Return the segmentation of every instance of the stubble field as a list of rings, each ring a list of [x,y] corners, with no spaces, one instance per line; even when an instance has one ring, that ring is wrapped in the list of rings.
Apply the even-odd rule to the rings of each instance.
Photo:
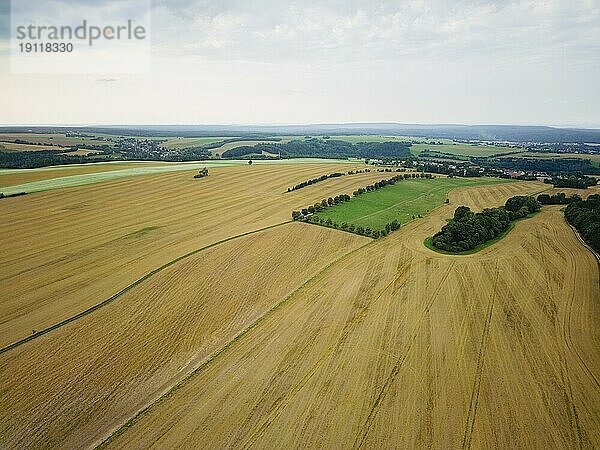
[[[478,209],[502,204],[508,197],[549,189],[541,183],[506,183],[459,189],[449,192],[450,203],[379,241],[304,223],[286,223],[292,210],[390,176],[375,172],[332,179],[286,194],[285,188],[320,174],[357,167],[300,165],[215,168],[207,179],[194,180],[185,172],[147,176],[2,200],[6,219],[1,224],[4,249],[0,338],[4,346],[97,304],[125,288],[132,286],[105,306],[53,331],[0,354],[1,415],[0,447],[39,448],[86,448],[102,443],[108,448],[263,448],[552,447],[598,447],[600,443],[600,359],[598,263],[564,221],[559,207],[546,207],[533,218],[519,222],[506,238],[472,256],[448,256],[433,252],[422,246],[423,239],[438,230],[459,204]]]

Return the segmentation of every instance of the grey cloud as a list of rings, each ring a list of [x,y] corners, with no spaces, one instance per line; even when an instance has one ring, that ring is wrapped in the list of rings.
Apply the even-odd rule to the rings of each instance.
[[[362,0],[287,1],[258,0],[253,2],[237,0],[214,1],[200,0],[159,0],[154,3],[153,35],[159,49],[211,59],[243,59],[268,62],[291,60],[350,60],[357,58],[371,60],[428,54],[435,56],[470,54],[488,56],[490,52],[502,57],[535,57],[554,52],[558,47],[575,48],[586,57],[591,56],[600,41],[600,8],[597,1],[550,1],[543,3],[532,1],[458,1],[454,2],[428,1],[377,2]]]

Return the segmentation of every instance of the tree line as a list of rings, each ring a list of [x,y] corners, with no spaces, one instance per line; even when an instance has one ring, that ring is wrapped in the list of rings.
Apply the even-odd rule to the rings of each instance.
[[[581,201],[583,199],[578,195],[574,193],[571,197],[567,197],[566,194],[561,192],[556,194],[551,195],[547,194],[542,194],[538,195],[537,200],[540,204],[545,205],[567,205],[573,202],[577,201]]]
[[[399,181],[407,179],[423,178],[432,179],[436,177],[431,174],[427,173],[407,173],[403,175],[397,175],[389,179],[379,181],[365,187],[354,191],[353,194],[355,197],[369,192],[377,190],[389,185],[392,185]]]
[[[441,250],[452,252],[460,252],[470,250],[497,237],[508,228],[511,222],[539,210],[541,205],[537,200],[530,196],[515,196],[508,199],[503,207],[485,209],[481,212],[477,213],[472,212],[468,206],[459,206],[455,211],[453,218],[437,233],[432,238],[432,245]]]
[[[505,158],[471,158],[473,162],[484,167],[493,168],[501,168],[513,170],[530,171],[538,171],[550,173],[573,173],[600,174],[600,169],[592,165],[591,161],[587,159],[573,158],[554,158],[550,159],[534,158],[529,158],[507,157]]]
[[[287,189],[287,192],[290,192],[327,180],[327,179],[341,177],[347,174],[342,172],[335,172],[330,174],[319,176],[321,177],[311,179],[300,183],[294,186]],[[356,173],[360,173],[364,171],[350,171],[346,173],[350,175]],[[368,168],[366,171],[370,171]]]
[[[329,227],[369,237],[376,239],[385,236],[391,232],[400,228],[400,224],[396,219],[386,225],[382,230],[375,230],[368,227],[356,226],[353,224],[344,222],[340,223],[334,222],[330,218],[326,219],[318,217],[318,213],[328,208],[352,200],[351,196],[347,194],[342,194],[335,197],[330,197],[300,210],[296,210],[292,212],[292,220],[297,221],[303,221]],[[371,192],[396,183],[403,180],[413,178],[426,178],[430,179],[435,178],[433,175],[422,173],[413,173],[411,174],[400,174],[388,179],[379,181],[365,187],[357,189],[353,193],[353,197],[357,197],[366,193]]]
[[[566,220],[574,227],[575,227],[585,242],[589,244],[595,251],[600,252],[600,194],[592,194],[585,200],[580,199],[572,202],[567,206],[564,212]]]
[[[387,236],[391,232],[400,228],[400,224],[396,219],[386,225],[382,230],[372,229],[369,227],[357,226],[351,223],[344,222],[340,223],[335,222],[330,218],[326,219],[320,218],[316,215],[310,215],[302,219],[296,219],[323,226],[349,232],[360,235],[376,239]]]
[[[571,188],[586,189],[597,184],[597,180],[595,177],[591,177],[579,174],[574,174],[567,176],[556,176],[549,179],[545,179],[544,182],[558,188]]]
[[[282,158],[322,158],[347,159],[352,157],[374,159],[397,158],[411,158],[410,143],[402,142],[367,142],[351,143],[343,140],[312,138],[279,143],[263,143],[252,146],[241,146],[226,151],[222,154],[222,158],[238,158],[248,155],[266,153],[280,154]]]
[[[26,192],[21,192],[10,194],[5,194],[1,192],[0,193],[0,199],[5,198],[6,198],[21,196],[29,194]]]
[[[203,148],[206,149],[216,149],[221,147],[226,144],[231,143],[243,141],[255,140],[259,140],[268,141],[278,142],[282,140],[281,138],[273,137],[266,137],[262,135],[255,135],[249,134],[251,135],[246,135],[242,137],[238,137],[226,139],[204,145]]]
[[[42,151],[22,152],[0,152],[0,167],[5,168],[35,168],[56,165],[79,164],[91,162],[102,162],[113,161],[114,158],[102,155],[94,156],[68,155],[61,155],[66,150],[40,150]]]

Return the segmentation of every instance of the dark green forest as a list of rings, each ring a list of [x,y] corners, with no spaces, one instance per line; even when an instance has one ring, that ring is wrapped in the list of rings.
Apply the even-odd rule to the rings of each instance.
[[[341,140],[312,138],[304,140],[295,140],[284,143],[264,143],[251,146],[243,146],[234,148],[223,153],[222,158],[242,158],[248,155],[260,154],[266,152],[279,155],[283,158],[325,158],[346,159],[351,157],[365,159],[411,158],[410,143],[400,142],[364,142],[355,144]]]
[[[573,188],[586,189],[597,184],[597,179],[593,177],[590,177],[579,174],[574,174],[567,176],[556,176],[550,179],[543,180],[546,184],[551,184],[555,187],[560,188]]]
[[[572,201],[566,208],[564,213],[566,219],[571,225],[575,227],[583,239],[595,250],[600,252],[600,194],[589,195],[587,200]]]
[[[468,251],[497,237],[508,228],[511,222],[524,217],[540,209],[540,204],[531,196],[516,196],[508,199],[503,207],[485,209],[481,212],[477,213],[472,212],[469,207],[461,206],[456,209],[453,218],[437,233],[433,236],[432,241],[433,246],[441,250],[452,252]]]
[[[535,171],[551,173],[574,173],[576,172],[586,174],[600,174],[600,169],[592,165],[591,161],[587,159],[571,158],[538,159],[534,158],[518,158],[473,158],[472,161],[485,167],[494,168],[503,168],[512,170],[531,171]]]

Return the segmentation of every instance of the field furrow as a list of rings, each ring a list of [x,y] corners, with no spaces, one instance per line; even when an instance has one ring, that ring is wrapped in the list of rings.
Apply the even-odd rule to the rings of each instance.
[[[344,168],[356,168],[356,165],[306,165],[215,168],[207,179],[195,180],[189,172],[138,177],[71,189],[44,192],[23,197],[3,200],[3,219],[0,223],[5,257],[0,263],[0,348],[68,318],[107,299],[149,272],[186,253],[233,236],[287,221],[292,210],[321,200],[323,196],[336,195],[341,191],[355,189],[385,177],[383,173],[362,174],[327,180],[316,190],[309,188],[283,195],[287,187],[315,176]]]
[[[107,434],[225,345],[327,264],[370,240],[358,236],[322,228],[316,230],[306,224],[288,224],[220,244],[174,264],[125,294],[117,301],[62,328],[12,350],[0,356],[0,381],[5,393],[0,401],[2,413],[1,447],[80,447],[89,445]]]

